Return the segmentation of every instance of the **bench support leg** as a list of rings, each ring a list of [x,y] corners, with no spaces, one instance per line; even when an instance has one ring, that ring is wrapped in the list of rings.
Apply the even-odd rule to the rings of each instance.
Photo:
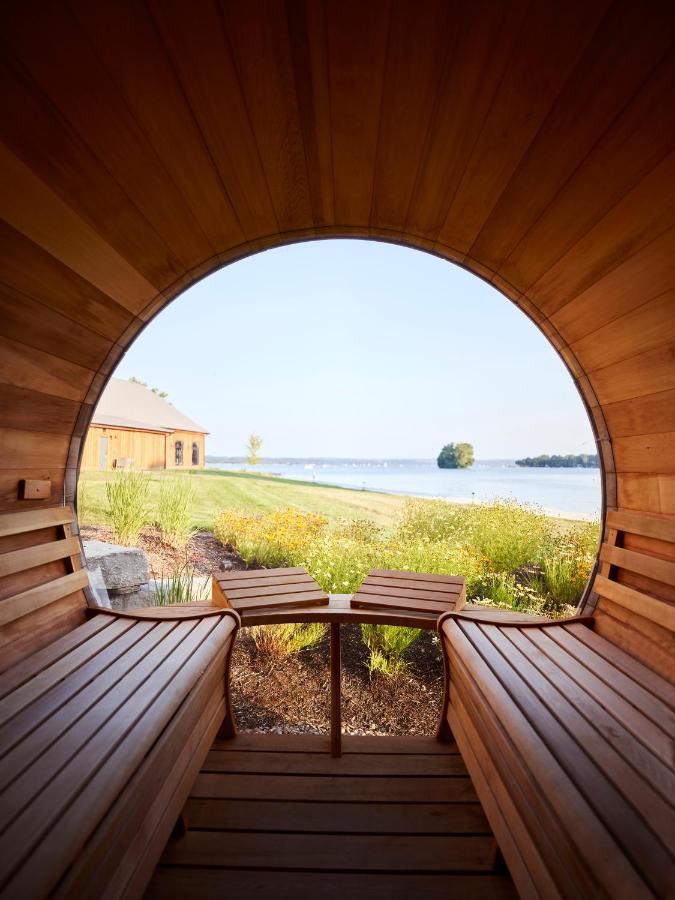
[[[331,623],[330,628],[330,732],[331,757],[341,757],[341,666],[340,623]]]
[[[184,837],[188,829],[188,825],[184,810],[179,816],[174,826],[171,836],[174,839]]]
[[[236,737],[237,733],[236,720],[235,720],[231,694],[231,662],[233,649],[236,639],[236,634],[231,643],[230,648],[225,661],[224,675],[225,693],[225,700],[226,708],[225,717],[217,735],[218,739],[230,739]]]
[[[447,716],[450,703],[450,669],[447,654],[443,650],[444,684],[444,691],[441,712],[441,718],[436,733],[436,739],[441,742],[452,742],[454,738]]]

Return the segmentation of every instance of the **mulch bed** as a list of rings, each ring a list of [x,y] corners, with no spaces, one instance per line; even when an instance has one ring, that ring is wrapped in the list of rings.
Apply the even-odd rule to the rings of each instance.
[[[343,625],[342,630],[342,707],[343,732],[354,734],[433,734],[439,721],[443,690],[442,654],[434,632],[424,632],[408,651],[406,672],[395,678],[370,677],[367,667],[368,652],[361,639],[359,626]],[[235,717],[240,730],[279,733],[327,733],[329,725],[329,649],[328,636],[318,647],[274,661],[258,651],[247,629],[242,629],[237,639],[232,659],[231,686]],[[219,570],[245,569],[246,565],[239,555],[226,550],[210,532],[197,532],[188,545],[187,552],[177,553],[163,542],[156,529],[145,529],[137,544],[148,556],[151,571],[158,577],[187,561],[197,575],[209,575]],[[111,530],[108,526],[81,526],[82,538],[114,542]]]
[[[177,551],[162,541],[159,531],[154,528],[148,528],[142,532],[136,545],[144,551],[147,557],[151,574],[157,577],[173,571],[176,566],[186,562],[195,569],[194,575],[210,575],[221,569],[246,569],[246,564],[238,554],[228,552],[212,533],[207,531],[197,531],[189,543],[185,551]],[[103,525],[82,525],[80,531],[83,540],[98,540],[115,543],[111,527]]]
[[[433,632],[426,632],[409,648],[405,673],[395,678],[385,678],[376,674],[371,680],[367,667],[367,650],[360,637],[360,628],[355,625],[342,625],[342,710],[343,732],[355,734],[433,734],[438,724],[442,702],[443,680],[441,652]],[[235,648],[231,673],[233,705],[237,722],[240,729],[284,733],[327,733],[329,725],[329,649],[328,638],[318,647],[279,660],[272,660],[258,652],[252,639],[243,628]]]

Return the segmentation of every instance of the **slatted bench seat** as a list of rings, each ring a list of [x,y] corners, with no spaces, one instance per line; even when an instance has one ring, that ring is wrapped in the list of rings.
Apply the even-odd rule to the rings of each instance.
[[[451,680],[446,717],[522,897],[596,897],[629,898],[674,896],[675,881],[675,687],[666,660],[669,654],[672,668],[672,636],[661,623],[670,621],[670,591],[675,583],[671,522],[613,514],[601,559],[610,562],[594,583],[598,593],[595,615],[545,624],[500,623],[453,613],[441,618],[439,626]],[[625,647],[616,640],[636,618]],[[646,553],[645,532],[656,533],[660,535]],[[649,647],[658,637],[658,654],[650,666]]]
[[[18,660],[0,675],[0,898],[78,897],[139,897],[180,814],[192,783],[229,711],[226,676],[238,615],[232,610],[146,609],[142,615],[88,609],[83,593],[73,594],[71,581],[68,594],[82,604],[82,623]],[[43,608],[62,599],[52,584],[74,573],[52,568],[57,560],[70,569],[75,548],[70,535],[47,541],[50,560],[46,568],[33,565],[26,569],[31,594]],[[7,592],[6,578],[17,579],[22,559],[34,564],[43,554],[27,547],[4,552],[0,541],[0,591]],[[0,515],[0,533],[29,534],[38,516],[18,520]],[[23,595],[13,584],[9,602]],[[51,516],[64,519],[70,511]],[[86,571],[74,568],[80,579]]]

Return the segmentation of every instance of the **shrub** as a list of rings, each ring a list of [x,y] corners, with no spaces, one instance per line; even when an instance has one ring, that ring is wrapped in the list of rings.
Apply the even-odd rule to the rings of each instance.
[[[473,585],[471,601],[505,609],[509,609],[519,612],[541,614],[545,613],[545,599],[534,586],[521,583],[512,573],[487,573]]]
[[[540,549],[549,521],[545,515],[537,510],[513,502],[501,501],[487,504],[453,505],[444,500],[411,500],[406,503],[397,526],[398,535],[407,542],[425,538],[430,541],[451,540],[459,547],[468,548],[482,559],[483,566],[493,572],[511,571],[535,559]]]
[[[327,519],[323,516],[307,513],[290,507],[268,513],[250,513],[228,510],[219,515],[214,524],[214,534],[224,545],[236,550],[247,563],[269,567],[299,564],[309,544],[323,533],[327,526]]]
[[[140,532],[146,522],[146,503],[149,487],[149,476],[143,473],[130,470],[123,470],[116,474],[111,480],[106,483],[106,492],[108,507],[108,513],[116,540],[123,545],[130,545],[137,541]]]
[[[399,538],[406,542],[417,540],[437,541],[449,538],[460,538],[466,531],[466,525],[470,511],[470,507],[450,503],[444,500],[424,500],[411,498],[406,500],[397,520],[396,531]]]
[[[322,623],[312,623],[306,624],[290,623],[285,624],[254,626],[250,627],[249,632],[259,651],[272,658],[279,659],[315,646],[323,640],[329,627]]]
[[[376,673],[388,677],[395,677],[401,674],[405,668],[404,654],[407,650],[418,638],[421,633],[421,629],[417,628],[386,625],[378,625],[362,624],[361,629],[363,641],[369,649],[370,655],[368,666],[371,676]]]
[[[189,476],[166,478],[161,479],[157,509],[157,523],[164,540],[173,546],[181,549],[185,547],[193,531],[191,524],[191,508],[194,492]]]
[[[469,599],[522,611],[557,615],[578,602],[594,559],[599,530],[597,523],[582,525],[554,521],[535,509],[504,501],[487,504],[458,505],[442,500],[407,500],[394,529],[384,530],[368,520],[341,521],[330,531],[325,518],[290,509],[267,514],[250,514],[227,510],[218,517],[214,530],[220,541],[238,550],[247,562],[265,566],[303,565],[327,593],[354,593],[372,567],[465,576]],[[382,649],[376,647],[375,666],[381,666]]]
[[[598,528],[595,522],[583,525],[577,525],[562,533],[551,534],[540,550],[539,571],[532,579],[532,583],[546,598],[546,611],[552,614],[564,612],[566,607],[576,605],[581,595],[592,570],[598,539]]]
[[[549,526],[549,521],[543,513],[526,506],[522,506],[513,502],[497,502],[490,504],[483,504],[473,507],[473,513],[469,519],[468,526],[470,543],[484,560],[486,569],[492,572],[511,572],[535,560],[540,552]]]

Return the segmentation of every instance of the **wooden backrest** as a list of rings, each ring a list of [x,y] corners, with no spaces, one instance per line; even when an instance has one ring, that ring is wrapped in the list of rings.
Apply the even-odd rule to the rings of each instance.
[[[675,681],[675,518],[628,511],[610,511],[607,516],[605,538],[600,550],[600,565],[594,582],[596,630],[670,680]]]
[[[0,672],[33,652],[45,646],[85,621],[87,604],[84,589],[88,584],[87,571],[82,566],[80,541],[73,533],[74,513],[70,506],[0,514]]]

